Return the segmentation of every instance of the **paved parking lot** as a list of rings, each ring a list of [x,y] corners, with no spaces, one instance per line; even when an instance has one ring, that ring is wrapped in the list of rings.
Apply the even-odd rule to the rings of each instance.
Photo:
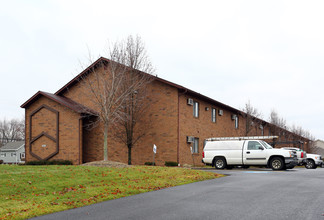
[[[297,219],[324,220],[324,168],[320,168],[313,170],[307,170],[302,168],[285,171],[273,171],[269,169],[249,169],[245,170],[241,169],[225,170],[211,170],[208,172],[216,172],[229,175],[227,177],[170,188],[105,202],[85,207],[62,212],[37,218],[38,219],[152,219],[252,219]]]

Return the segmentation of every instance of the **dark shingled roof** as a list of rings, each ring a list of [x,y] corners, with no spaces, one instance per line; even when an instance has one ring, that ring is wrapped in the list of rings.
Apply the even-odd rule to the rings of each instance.
[[[180,91],[188,94],[203,100],[214,104],[225,109],[229,110],[238,114],[242,114],[243,113],[239,110],[220,102],[206,96],[194,91],[182,86],[177,84],[158,77],[156,76],[152,76],[154,80],[168,85],[176,88]],[[104,57],[100,57],[99,59],[92,63],[89,67],[84,70],[65,85],[54,94],[57,95],[62,95],[71,87],[80,81],[84,77],[88,75],[92,71],[98,67],[105,65],[112,61]],[[147,73],[139,71],[143,74],[147,74]]]
[[[18,141],[16,142],[10,142],[5,145],[4,146],[0,148],[0,150],[16,150],[20,148],[21,146],[25,144],[25,141]]]
[[[33,96],[23,104],[21,106],[22,108],[26,108],[27,107],[35,101],[41,96],[44,96],[66,107],[78,113],[81,113],[93,115],[97,115],[99,114],[95,111],[87,107],[83,106],[83,105],[72,100],[66,97],[53,94],[41,91],[39,91]]]

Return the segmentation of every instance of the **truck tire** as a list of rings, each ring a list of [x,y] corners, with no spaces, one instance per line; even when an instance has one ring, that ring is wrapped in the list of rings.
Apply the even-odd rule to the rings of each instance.
[[[316,166],[314,161],[310,159],[308,159],[305,165],[305,168],[308,169],[316,169]]]
[[[280,170],[284,169],[285,165],[283,159],[279,157],[275,157],[273,158],[272,158],[270,162],[270,166],[272,169],[273,170]]]
[[[226,166],[226,162],[224,158],[222,157],[216,157],[214,163],[215,168],[218,169],[224,169]]]

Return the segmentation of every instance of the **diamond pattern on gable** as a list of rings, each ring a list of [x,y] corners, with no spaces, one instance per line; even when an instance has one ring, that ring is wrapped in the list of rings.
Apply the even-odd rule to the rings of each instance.
[[[40,160],[47,160],[59,153],[59,112],[54,109],[49,107],[45,105],[42,105],[30,114],[29,118],[29,122],[30,129],[29,127],[30,132],[29,137],[30,154],[36,158]]]
[[[42,160],[46,160],[58,153],[55,139],[51,137],[45,133],[43,133],[37,137],[32,141],[30,146],[31,150],[31,152]]]

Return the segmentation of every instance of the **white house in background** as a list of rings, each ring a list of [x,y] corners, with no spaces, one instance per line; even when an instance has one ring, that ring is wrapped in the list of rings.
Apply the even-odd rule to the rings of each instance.
[[[17,142],[12,142],[8,143],[2,147],[0,149],[0,160],[3,160],[3,163],[11,163],[9,164],[16,163],[24,163],[25,159],[25,142],[23,141],[19,141]]]
[[[317,140],[313,142],[312,145],[312,153],[315,153],[323,156],[321,157],[324,157],[324,141],[320,140]]]

